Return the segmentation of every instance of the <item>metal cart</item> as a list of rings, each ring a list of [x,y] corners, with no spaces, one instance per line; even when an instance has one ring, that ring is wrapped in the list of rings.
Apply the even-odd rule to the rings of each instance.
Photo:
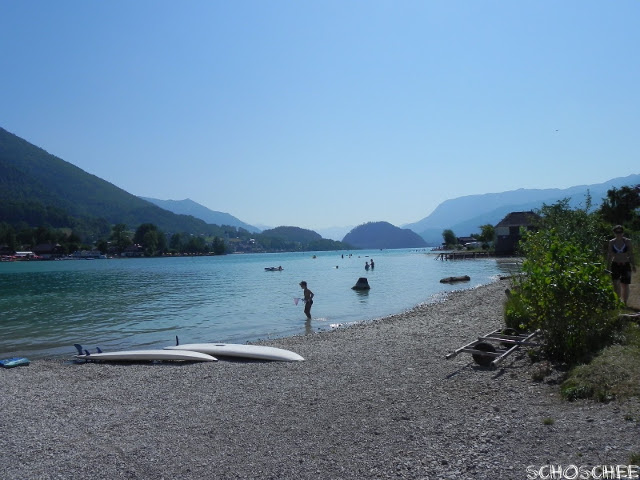
[[[513,329],[497,329],[460,348],[445,356],[446,359],[450,359],[463,352],[471,354],[475,362],[482,366],[496,366],[521,346],[539,346],[539,343],[531,341],[539,335],[539,330],[531,333],[519,333]]]

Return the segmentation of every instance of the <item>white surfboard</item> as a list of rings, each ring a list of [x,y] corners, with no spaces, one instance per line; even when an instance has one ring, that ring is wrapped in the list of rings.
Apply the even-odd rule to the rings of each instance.
[[[147,350],[138,350],[109,352],[89,353],[86,350],[85,353],[75,355],[75,358],[90,361],[202,361],[217,361],[217,358],[205,353],[195,351],[179,350],[174,351],[162,349],[149,349]]]
[[[198,344],[187,344],[165,347],[166,350],[173,351],[186,350],[204,353],[212,355],[227,356],[264,360],[277,361],[286,361],[291,362],[304,360],[304,358],[296,353],[288,350],[266,346],[235,344],[213,343],[202,343]]]

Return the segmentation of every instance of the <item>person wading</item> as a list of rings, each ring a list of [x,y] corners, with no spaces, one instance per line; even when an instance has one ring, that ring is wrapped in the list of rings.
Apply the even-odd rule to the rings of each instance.
[[[313,299],[314,295],[312,291],[308,289],[306,281],[303,281],[299,284],[303,290],[304,299],[303,300],[305,304],[304,312],[307,317],[307,319],[311,319],[311,308],[313,304]]]

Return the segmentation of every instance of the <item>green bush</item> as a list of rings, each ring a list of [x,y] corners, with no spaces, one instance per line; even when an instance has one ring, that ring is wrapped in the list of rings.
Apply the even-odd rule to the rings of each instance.
[[[511,303],[514,307],[508,312],[515,318],[524,319],[526,329],[541,329],[544,337],[544,352],[548,358],[573,364],[585,359],[605,345],[612,336],[616,322],[616,310],[619,306],[619,302],[613,290],[610,279],[598,261],[597,253],[572,239],[565,239],[552,228],[526,235],[522,247],[525,258],[522,267],[523,275],[517,292],[513,293]]]
[[[522,298],[522,296],[512,291],[509,291],[507,300],[504,305],[504,312],[505,324],[507,328],[511,328],[520,331],[528,330],[530,328],[531,320],[525,303]]]

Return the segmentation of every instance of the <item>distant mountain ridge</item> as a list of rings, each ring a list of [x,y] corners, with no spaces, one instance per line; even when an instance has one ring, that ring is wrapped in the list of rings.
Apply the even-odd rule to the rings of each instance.
[[[152,223],[167,234],[181,232],[222,237],[235,234],[237,228],[245,229],[252,235],[261,229],[241,221],[229,214],[210,210],[188,199],[181,201],[165,201],[140,198],[53,155],[0,127],[0,221],[15,225],[24,222],[32,226],[70,227],[83,238],[96,239],[109,235],[113,224],[123,223],[132,229],[143,223]],[[343,242],[352,234],[364,248],[396,248],[420,246],[407,232],[415,233],[430,245],[439,245],[442,241],[442,230],[451,229],[459,236],[466,236],[480,231],[479,226],[486,224],[496,225],[508,212],[536,209],[544,204],[552,204],[564,198],[571,198],[571,206],[584,205],[586,193],[590,192],[594,208],[598,207],[609,189],[640,184],[640,175],[634,174],[598,184],[577,186],[565,189],[521,189],[507,192],[465,196],[443,202],[428,216],[417,222],[401,226],[407,231],[384,222],[384,227],[356,227],[345,236]],[[175,213],[165,205],[161,207],[155,202],[175,202],[185,209],[184,213]],[[204,220],[205,214],[221,215]],[[363,231],[372,237],[363,238]],[[331,235],[337,235],[335,228]]]
[[[202,220],[209,224],[222,225],[227,225],[242,228],[252,233],[260,233],[260,229],[252,225],[246,223],[228,213],[211,210],[208,208],[189,199],[179,200],[164,200],[146,197],[139,197],[160,207],[176,214],[190,215],[194,217]]]
[[[443,202],[428,216],[417,222],[403,225],[417,233],[430,245],[439,245],[442,241],[442,230],[451,229],[459,236],[466,236],[472,233],[480,233],[480,225],[489,224],[495,225],[507,214],[513,211],[525,211],[538,209],[544,204],[550,205],[565,198],[570,198],[571,207],[585,206],[586,194],[590,194],[593,208],[597,208],[610,189],[630,185],[640,184],[640,175],[635,174],[624,177],[619,177],[599,184],[575,186],[565,189],[520,189],[506,192],[464,196]]]
[[[369,222],[353,229],[344,237],[343,242],[359,248],[368,249],[419,248],[427,246],[426,242],[418,235],[414,232],[408,229],[401,229],[387,222]]]
[[[0,221],[12,223],[23,221],[33,225],[49,224],[54,227],[82,226],[87,236],[99,236],[109,232],[111,224],[124,223],[132,229],[143,223],[152,223],[165,232],[184,232],[210,234],[221,234],[221,228],[190,216],[174,214],[136,196],[51,154],[0,127]]]

